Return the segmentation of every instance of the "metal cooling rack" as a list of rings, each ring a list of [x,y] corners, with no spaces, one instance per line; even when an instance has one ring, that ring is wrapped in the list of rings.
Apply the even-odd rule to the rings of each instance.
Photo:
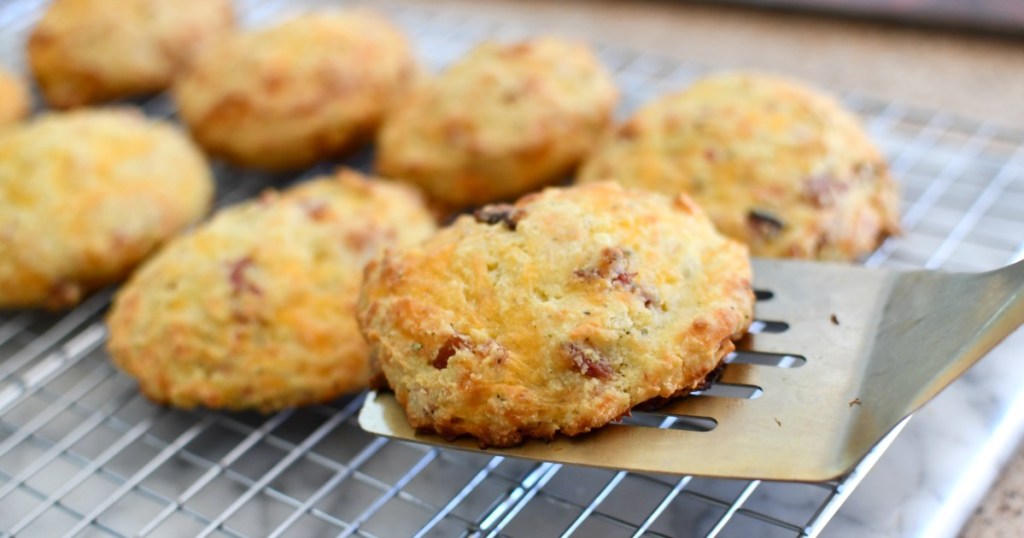
[[[0,312],[0,533],[30,536],[91,535],[201,536],[351,536],[539,536],[571,534],[582,536],[816,536],[896,436],[895,431],[845,480],[816,484],[726,480],[613,472],[460,453],[386,440],[364,433],[354,420],[362,396],[270,416],[175,410],[152,405],[139,395],[132,381],[113,369],[102,348],[106,333],[101,320],[111,294],[104,290],[68,313]],[[885,150],[902,185],[905,235],[884,245],[865,263],[876,266],[985,270],[1024,256],[1024,133],[935,112],[843,93],[846,103],[863,116],[869,129]],[[411,33],[424,60],[433,67],[444,65],[485,37],[515,37],[531,33],[530,29],[438,11],[396,8],[387,11]],[[625,94],[623,114],[651,97],[682,86],[709,69],[680,60],[606,45],[597,48]],[[41,0],[17,0],[0,5],[0,63],[19,70],[23,40],[43,7]],[[221,204],[235,202],[283,179],[216,166]],[[245,25],[281,17],[284,2],[250,0],[238,6]],[[173,116],[173,108],[164,96],[138,103],[152,116]],[[368,161],[364,154],[345,163],[363,167]]]

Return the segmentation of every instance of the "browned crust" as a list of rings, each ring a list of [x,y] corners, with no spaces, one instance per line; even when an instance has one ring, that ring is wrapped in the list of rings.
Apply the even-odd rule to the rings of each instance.
[[[633,409],[640,411],[653,411],[694,392],[707,389],[721,374],[725,366],[724,360],[726,355],[735,349],[732,337],[723,340],[719,348],[725,352],[720,356],[716,365],[689,387],[680,389],[670,397],[655,397],[640,403],[618,416],[605,421],[602,417],[591,417],[556,428],[550,424],[539,425],[535,427],[521,427],[512,434],[506,435],[496,435],[485,430],[477,430],[468,433],[457,416],[450,421],[435,421],[420,423],[413,423],[413,427],[420,433],[435,433],[449,441],[466,436],[475,437],[483,450],[489,447],[509,447],[518,445],[531,438],[551,441],[559,435],[572,437],[591,432],[608,424],[614,423],[631,414]]]
[[[698,207],[606,183],[568,189],[550,189],[508,207],[496,206],[473,217],[466,216],[418,247],[385,255],[367,267],[359,310],[360,327],[407,416],[411,427],[449,437],[472,435],[483,446],[511,446],[530,437],[544,439],[582,434],[620,418],[639,403],[701,389],[749,325],[754,300],[746,248],[717,234]],[[597,240],[587,239],[594,229],[609,230]],[[686,279],[678,278],[680,264],[685,266]],[[507,217],[521,211],[513,226]],[[650,220],[634,221],[639,212]]]
[[[481,449],[492,447],[508,447],[520,444],[530,438],[551,441],[559,434],[569,437],[584,434],[606,425],[579,425],[577,429],[564,428],[558,431],[552,431],[550,427],[538,428],[525,428],[518,430],[514,436],[503,437],[495,436],[483,436],[476,432],[467,432],[459,426],[458,419],[448,423],[433,422],[414,425],[415,430],[422,434],[436,434],[451,442],[462,437],[476,437]],[[649,412],[655,411],[675,401],[689,396],[693,393],[707,389],[721,377],[726,365],[723,356],[716,366],[691,387],[681,389],[669,397],[655,397],[640,403],[622,415],[609,422],[613,423],[631,415],[632,410]],[[394,392],[383,373],[378,371],[371,378],[370,385],[372,389],[387,392]]]
[[[640,411],[655,411],[679,399],[690,396],[694,392],[706,390],[712,386],[721,376],[726,366],[724,356],[715,367],[702,379],[692,386],[687,388],[681,389],[669,397],[655,397],[636,405],[633,409]]]

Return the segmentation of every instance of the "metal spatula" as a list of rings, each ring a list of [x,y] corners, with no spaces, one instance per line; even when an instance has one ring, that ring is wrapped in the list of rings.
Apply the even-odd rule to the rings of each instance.
[[[823,481],[847,474],[887,432],[933,397],[1024,321],[1024,261],[990,273],[888,272],[851,266],[792,261],[754,260],[755,284],[759,299],[753,331],[727,365],[717,385],[699,395],[683,398],[651,413],[634,413],[633,418],[574,438],[559,438],[552,442],[533,441],[509,449],[486,449],[485,453],[634,471],[754,479]],[[419,434],[409,427],[402,410],[390,393],[369,393],[359,418],[361,426],[369,432],[395,438],[472,451],[481,451],[473,438],[448,442],[436,435]]]

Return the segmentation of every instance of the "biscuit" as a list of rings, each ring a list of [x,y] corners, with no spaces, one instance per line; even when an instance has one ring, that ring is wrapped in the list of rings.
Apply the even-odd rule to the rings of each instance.
[[[404,185],[383,181],[368,181],[354,172],[341,172],[334,177],[317,179],[219,212],[209,223],[172,242],[139,269],[117,296],[108,319],[110,355],[118,367],[137,379],[144,394],[156,402],[177,406],[269,411],[331,400],[338,395],[365,387],[369,375],[368,352],[356,325],[355,308],[364,264],[382,248],[411,244],[431,235],[435,226],[418,193]]]
[[[28,40],[27,57],[40,89],[50,105],[59,108],[70,108],[112,99],[156,92],[166,88],[183,67],[193,60],[201,49],[231,29],[234,23],[231,0],[55,0],[50,5]]]
[[[333,14],[304,15],[267,29],[238,35],[209,50],[175,85],[174,94],[182,117],[200,144],[210,152],[240,165],[273,170],[296,169],[339,154],[371,136],[391,102],[412,82],[416,71],[413,55],[405,37],[385,19],[370,12],[356,11]]]
[[[86,292],[120,280],[159,244],[207,213],[214,187],[205,159],[184,134],[169,125],[149,120],[135,111],[110,109],[49,114],[0,132],[0,308],[41,306],[59,308],[75,305]]]
[[[28,115],[30,107],[30,99],[28,91],[23,82],[12,74],[0,68],[0,127],[17,121]]]
[[[730,351],[751,322],[753,303],[749,257],[744,246],[717,233],[703,212],[683,194],[673,199],[659,194],[624,189],[613,183],[596,183],[566,189],[550,188],[508,204],[486,206],[471,216],[465,215],[421,245],[384,254],[368,266],[359,306],[360,326],[371,347],[375,365],[395,394],[413,427],[449,436],[472,435],[483,445],[507,446],[529,437],[550,438],[557,434],[576,435],[616,420],[642,402],[688,392],[699,387]]]
[[[612,80],[587,47],[547,37],[513,44],[483,43],[435,79],[422,84],[388,116],[379,134],[376,167],[383,174],[418,184],[437,202],[452,209],[512,198],[558,180],[573,170],[608,126],[618,96]]]
[[[885,237],[899,232],[897,190],[885,161],[852,114],[848,113],[833,98],[788,79],[760,74],[724,74],[703,79],[681,93],[667,96],[646,105],[609,137],[580,170],[579,182],[613,179],[629,187],[647,189],[669,194],[685,192],[704,208],[720,231],[749,245],[754,256],[853,260],[875,249]]]

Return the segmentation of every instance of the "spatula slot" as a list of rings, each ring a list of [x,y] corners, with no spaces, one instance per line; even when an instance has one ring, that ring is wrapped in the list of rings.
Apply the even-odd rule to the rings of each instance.
[[[805,365],[808,360],[804,357],[799,355],[789,354],[780,354],[754,351],[740,350],[729,354],[725,359],[726,363],[748,364],[786,368],[797,368]]]
[[[781,321],[763,320],[754,320],[747,331],[754,334],[763,333],[781,333],[787,331],[789,328],[789,324]]]
[[[725,383],[716,383],[706,390],[692,392],[691,396],[704,396],[730,398],[748,399],[752,400],[760,397],[764,392],[762,388],[756,385]]]
[[[708,417],[684,415],[680,416],[661,414],[654,412],[638,412],[634,411],[632,415],[621,419],[620,423],[632,426],[662,429],[666,428],[686,431],[703,432],[708,432],[713,430],[717,427],[718,423],[715,419]]]
[[[756,289],[754,290],[756,301],[766,301],[771,299],[774,297],[774,293],[769,290],[760,290]]]
[[[668,427],[671,423],[675,422],[675,417],[662,415],[658,415],[651,413],[633,411],[631,415],[623,417],[619,420],[620,423],[633,426],[660,428]]]
[[[718,421],[710,417],[685,415],[681,416],[675,416],[675,421],[670,424],[668,428],[680,430],[703,432],[708,432],[714,430],[718,425]]]

